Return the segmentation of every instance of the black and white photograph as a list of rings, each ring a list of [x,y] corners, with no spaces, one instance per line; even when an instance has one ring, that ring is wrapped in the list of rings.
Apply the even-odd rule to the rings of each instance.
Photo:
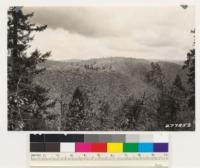
[[[7,15],[7,92],[8,130],[13,131],[137,131],[195,131],[195,6],[191,5],[179,4],[181,5],[169,5],[91,6],[38,6],[27,7],[19,6],[8,7]]]

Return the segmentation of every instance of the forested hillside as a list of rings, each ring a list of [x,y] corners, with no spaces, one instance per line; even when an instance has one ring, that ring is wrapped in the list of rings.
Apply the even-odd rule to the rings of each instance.
[[[151,108],[151,104],[157,99],[157,95],[161,92],[155,85],[148,81],[147,77],[152,68],[151,65],[151,61],[142,59],[111,57],[109,58],[105,58],[86,60],[66,61],[62,62],[56,61],[47,61],[39,66],[47,67],[46,71],[38,76],[35,80],[36,83],[50,89],[49,92],[52,98],[57,100],[56,106],[51,112],[59,116],[61,115],[62,122],[53,124],[63,130],[76,130],[76,128],[72,126],[66,126],[68,119],[67,115],[70,113],[70,103],[72,103],[74,94],[78,91],[82,94],[84,109],[86,111],[85,118],[80,118],[86,121],[85,127],[78,127],[77,130],[128,130],[132,129],[137,130],[153,130],[158,128],[156,124],[157,120],[149,111],[147,118],[143,118],[143,110],[140,111],[138,115],[142,115],[138,119],[145,121],[132,121],[132,125],[127,126],[123,126],[127,120],[124,110],[124,104],[131,105],[133,106],[138,100],[145,101],[145,108]],[[156,64],[161,68],[162,72],[161,72],[165,79],[162,80],[166,81],[166,87],[171,87],[175,79],[177,74],[181,77],[183,88],[186,83],[186,75],[181,65],[175,63],[158,61]],[[162,131],[165,125],[171,122],[166,120],[160,127]],[[155,114],[155,109],[151,111],[151,112]],[[144,111],[146,114],[149,109]],[[144,106],[138,105],[143,108]],[[135,109],[129,109],[130,111]],[[75,122],[79,122],[77,119]]]

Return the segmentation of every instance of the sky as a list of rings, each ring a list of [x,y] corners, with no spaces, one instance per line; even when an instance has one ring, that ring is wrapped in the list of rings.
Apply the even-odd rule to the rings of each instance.
[[[194,6],[190,6],[185,10],[179,6],[158,6],[107,6],[69,7],[26,7],[22,10],[26,13],[34,12],[34,17],[32,17],[31,22],[39,24],[47,24],[48,28],[44,31],[36,34],[33,42],[32,40],[30,51],[36,48],[42,52],[49,51],[53,52],[50,59],[59,60],[86,59],[108,57],[127,57],[147,59],[166,60],[185,60],[187,51],[192,48],[193,36],[189,31],[195,27],[195,10]]]

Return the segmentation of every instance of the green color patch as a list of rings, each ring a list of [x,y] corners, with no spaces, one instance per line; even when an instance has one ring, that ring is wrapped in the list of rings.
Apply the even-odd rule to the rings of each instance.
[[[124,143],[123,146],[123,152],[138,152],[138,143]]]

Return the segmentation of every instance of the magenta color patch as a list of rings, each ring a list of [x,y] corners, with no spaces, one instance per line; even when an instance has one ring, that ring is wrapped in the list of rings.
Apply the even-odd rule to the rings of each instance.
[[[91,143],[76,143],[75,146],[75,151],[78,152],[91,152],[92,148],[91,150],[91,147],[92,146]]]

